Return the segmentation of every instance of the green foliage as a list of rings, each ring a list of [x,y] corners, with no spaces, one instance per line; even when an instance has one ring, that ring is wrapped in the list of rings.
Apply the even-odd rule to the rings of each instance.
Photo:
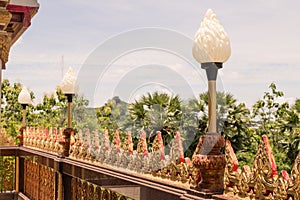
[[[102,106],[96,109],[96,114],[98,123],[100,126],[101,131],[108,130],[108,131],[111,141],[114,135],[114,131],[118,129],[120,132],[120,138],[122,142],[126,136],[125,131],[126,133],[126,124],[128,121],[128,116],[126,115],[127,111],[127,103],[123,101],[121,101],[119,97],[114,97]]]
[[[1,90],[1,100],[2,98],[1,107],[1,126],[6,129],[6,131],[9,135],[15,137],[19,132],[20,127],[21,129],[22,115],[22,108],[21,104],[18,103],[18,96],[22,89],[22,85],[20,83],[16,83],[12,84],[7,80],[3,80]],[[33,106],[28,106],[27,109],[27,114],[33,110]],[[34,94],[32,92],[31,95],[32,99],[34,98]]]
[[[67,99],[58,86],[56,92],[57,93],[53,94],[44,95],[42,102],[35,105],[31,105],[27,106],[26,111],[27,126],[60,127],[67,127]],[[1,122],[2,127],[5,128],[8,134],[14,137],[18,134],[21,126],[22,118],[22,106],[18,102],[18,96],[21,90],[22,86],[20,83],[11,84],[8,80],[4,80],[2,84],[2,93]],[[95,129],[96,123],[88,119],[94,119],[88,117],[88,113],[87,109],[88,101],[84,99],[81,95],[76,94],[73,98],[72,111],[74,117],[73,120],[73,125],[74,129],[81,128],[91,127]],[[34,99],[34,95],[31,91],[31,98]]]
[[[175,135],[175,133],[179,128],[181,121],[182,112],[181,111],[181,101],[179,96],[171,96],[165,93],[154,92],[153,94],[149,93],[147,95],[143,95],[139,100],[134,102],[129,105],[129,115],[134,125],[132,126],[136,127],[136,131],[145,130],[148,135],[149,149],[155,136],[157,131],[161,131],[163,139],[165,145],[168,145]]]
[[[294,110],[299,114],[300,114],[300,99],[296,99],[295,103],[293,107]]]
[[[67,127],[67,98],[61,91],[60,87],[57,87],[55,94],[50,94],[44,95],[42,102],[37,104],[34,108],[34,112],[29,115],[28,120],[28,125],[31,126],[55,127]],[[75,129],[80,129],[90,127],[95,127],[95,123],[93,123],[89,120],[88,115],[87,106],[89,102],[80,95],[76,94],[73,96],[72,107],[72,113],[73,117],[72,124]]]
[[[266,92],[265,93],[262,99],[257,101],[253,107],[252,125],[256,128],[256,132],[259,136],[266,135],[269,137],[272,147],[274,156],[278,166],[279,170],[284,169],[290,171],[299,149],[299,135],[300,133],[298,128],[300,124],[299,120],[299,116],[297,113],[297,100],[295,105],[291,108],[287,102],[283,103],[278,103],[277,99],[284,96],[283,91],[278,91],[276,86],[273,82],[269,87],[270,91]]]

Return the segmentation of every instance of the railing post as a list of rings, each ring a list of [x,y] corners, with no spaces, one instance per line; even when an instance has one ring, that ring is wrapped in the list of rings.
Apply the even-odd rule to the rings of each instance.
[[[63,198],[63,187],[62,172],[61,174],[62,170],[62,165],[61,167],[62,163],[58,160],[54,162],[54,168],[56,176],[55,179],[55,199],[58,200],[62,200]]]
[[[20,185],[21,177],[22,173],[20,171],[22,167],[20,161],[21,158],[18,156],[16,156],[15,161],[15,189],[17,193],[20,192]],[[19,139],[19,143],[18,146],[23,146],[23,141],[24,137],[23,137],[25,129],[24,122],[23,123],[22,122],[23,126],[22,128],[21,126],[20,133],[17,137]]]
[[[63,199],[66,200],[71,200],[72,198],[72,189],[71,184],[72,178],[68,175],[64,174],[62,175],[63,191]]]
[[[24,171],[25,173],[24,166],[24,158],[20,157],[19,158],[19,174],[20,172],[19,181],[19,192],[25,193],[24,192]]]
[[[19,168],[19,158],[17,155],[15,158],[15,189],[18,194],[19,190],[19,179],[20,175]]]
[[[63,173],[62,166],[63,162],[58,162],[55,162],[55,168],[54,166],[56,173],[55,183],[56,181],[55,187],[55,191],[57,191],[55,197],[56,200],[70,200],[72,196],[71,180],[72,180],[70,176]]]

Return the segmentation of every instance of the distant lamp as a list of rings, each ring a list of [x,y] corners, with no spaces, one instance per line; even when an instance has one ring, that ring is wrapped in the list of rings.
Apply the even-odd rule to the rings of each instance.
[[[22,127],[25,127],[26,125],[26,109],[27,105],[33,104],[32,103],[32,101],[30,93],[26,87],[23,87],[21,91],[18,96],[18,101],[22,106],[23,110]]]
[[[63,78],[61,85],[61,87],[62,93],[66,95],[68,100],[68,128],[71,128],[72,126],[72,111],[71,113],[72,105],[72,98],[75,93],[76,81],[76,77],[73,69],[70,67],[67,72]]]
[[[26,127],[26,107],[31,104],[32,104],[32,101],[30,93],[26,87],[23,87],[21,91],[18,96],[18,101],[22,106],[23,110],[22,119],[22,126],[20,130],[20,134],[16,137],[19,138],[19,145],[22,146],[23,146],[23,134]]]

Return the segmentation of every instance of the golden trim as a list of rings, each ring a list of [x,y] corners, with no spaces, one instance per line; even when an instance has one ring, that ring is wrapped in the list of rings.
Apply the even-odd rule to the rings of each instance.
[[[8,59],[10,50],[10,44],[11,38],[5,31],[4,35],[3,33],[0,33],[0,58],[4,64],[5,63],[9,60]]]
[[[0,8],[0,24],[5,26],[1,29],[4,30],[5,30],[7,26],[11,20],[12,16],[12,14],[4,8]]]

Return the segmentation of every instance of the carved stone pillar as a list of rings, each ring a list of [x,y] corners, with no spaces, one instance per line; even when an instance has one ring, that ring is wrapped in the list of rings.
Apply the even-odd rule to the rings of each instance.
[[[8,60],[10,48],[11,46],[10,41],[11,43],[11,38],[7,33],[6,31],[0,31],[0,58],[2,62],[2,68],[5,68],[5,64]],[[1,12],[0,13],[0,24],[3,21],[2,18],[3,17]],[[10,12],[9,14],[11,15]],[[0,9],[1,10],[1,7]]]
[[[2,30],[0,29],[0,90],[1,92],[2,76],[2,69],[6,68],[5,67],[5,63],[8,61],[8,57],[10,49],[10,43],[11,39],[9,35],[8,35],[6,31],[2,31],[3,30],[6,28],[12,16],[13,15],[4,8],[5,7],[0,7],[0,27],[2,26]],[[0,96],[0,98],[0,107],[2,100]]]
[[[201,137],[199,141],[198,145],[193,157],[193,163],[195,167],[199,168],[201,177],[201,181],[196,189],[206,193],[223,193],[224,189],[224,175],[226,162],[225,155],[220,152],[221,148],[225,146],[225,142],[224,137],[217,133],[207,133],[206,135]]]

